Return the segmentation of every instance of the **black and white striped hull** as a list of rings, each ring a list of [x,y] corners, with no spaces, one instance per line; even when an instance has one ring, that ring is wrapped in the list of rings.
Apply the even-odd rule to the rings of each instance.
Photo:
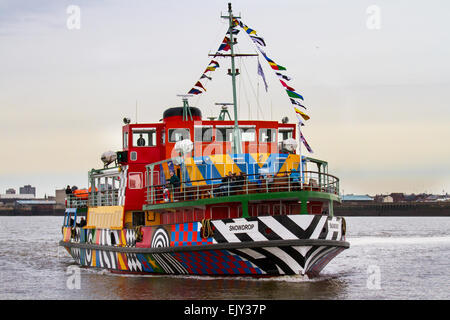
[[[272,275],[300,275],[317,276],[329,261],[349,246],[344,237],[341,218],[322,216],[308,216],[294,215],[292,216],[269,216],[249,218],[229,219],[211,221],[213,233],[208,239],[201,239],[203,242],[181,240],[200,240],[193,237],[201,231],[201,224],[176,226],[160,226],[148,233],[153,237],[148,239],[149,247],[129,247],[87,243],[61,242],[80,265],[108,269],[119,272],[174,274],[217,275],[251,275],[255,276]]]

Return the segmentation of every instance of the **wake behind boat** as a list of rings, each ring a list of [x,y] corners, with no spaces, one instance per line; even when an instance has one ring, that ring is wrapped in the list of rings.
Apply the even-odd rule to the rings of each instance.
[[[250,276],[299,275],[317,276],[330,260],[349,246],[345,239],[346,228],[344,219],[333,215],[333,203],[340,200],[338,178],[328,173],[328,162],[301,155],[301,146],[312,152],[300,129],[309,116],[303,111],[303,97],[285,82],[291,79],[283,72],[287,69],[277,64],[266,55],[264,39],[233,14],[229,3],[227,19],[229,24],[226,36],[205,71],[188,94],[197,95],[206,92],[203,84],[220,65],[217,58],[228,58],[232,61],[229,73],[232,79],[234,119],[232,121],[225,104],[217,119],[203,119],[200,108],[189,106],[188,96],[183,96],[183,106],[166,109],[160,122],[131,124],[127,118],[122,128],[123,150],[103,154],[104,168],[89,171],[89,186],[85,191],[67,195],[66,213],[63,224],[63,240],[59,242],[81,266],[106,269],[116,272],[129,273]],[[260,54],[275,72],[286,91],[298,119],[298,124],[274,121],[241,120],[237,118],[236,76],[235,59],[240,57],[234,51],[238,32],[250,37]],[[79,214],[84,211],[87,217],[85,225],[79,222]]]

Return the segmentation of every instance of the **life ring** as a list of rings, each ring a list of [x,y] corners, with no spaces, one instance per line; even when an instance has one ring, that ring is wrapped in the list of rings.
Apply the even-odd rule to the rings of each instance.
[[[166,188],[164,188],[163,193],[163,198],[164,202],[169,202],[169,190]]]

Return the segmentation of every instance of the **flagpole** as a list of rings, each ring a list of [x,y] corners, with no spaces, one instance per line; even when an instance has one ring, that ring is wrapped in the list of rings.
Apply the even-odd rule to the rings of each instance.
[[[301,124],[299,121],[298,125],[299,137],[299,147],[300,165],[299,171],[300,173],[300,180],[301,190],[303,190],[303,169],[302,154],[302,150],[301,129]]]
[[[236,86],[236,73],[234,51],[234,42],[232,29],[233,27],[233,16],[232,12],[231,3],[228,3],[228,11],[230,40],[231,58],[231,67],[232,85],[233,93],[234,115],[234,123],[232,151],[234,154],[238,154],[242,153],[242,146],[239,128],[238,125],[237,99]]]

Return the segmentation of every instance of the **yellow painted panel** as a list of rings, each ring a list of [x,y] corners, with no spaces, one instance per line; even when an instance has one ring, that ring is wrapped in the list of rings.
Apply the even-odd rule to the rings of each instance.
[[[293,154],[289,154],[279,171],[280,172],[284,172],[289,171],[294,168],[295,163],[297,163],[298,164],[300,160],[299,155]],[[281,174],[277,174],[277,176],[283,175]]]
[[[187,172],[191,181],[198,180],[203,180],[204,178],[194,161],[195,160],[191,157],[185,159],[185,163],[187,170]],[[196,185],[206,185],[206,181],[202,181],[193,183],[191,184]]]
[[[91,252],[92,256],[92,266],[95,267],[96,265],[96,250],[92,250]]]
[[[210,155],[209,158],[211,162],[212,162],[219,173],[222,177],[226,175],[230,172],[239,174],[241,171],[230,156],[227,154],[222,154],[220,155]]]
[[[128,225],[132,226],[132,211],[126,211],[124,217],[125,215],[124,222],[124,226],[128,224]]]
[[[265,162],[266,162],[270,155],[270,153],[251,153],[251,155],[258,164],[260,168],[261,167],[262,167]]]
[[[92,207],[88,208],[87,220],[87,224],[86,228],[92,228],[115,229],[122,229],[123,225],[123,220],[124,206],[103,206],[101,207]]]
[[[127,268],[124,261],[123,257],[121,253],[118,253],[117,255],[120,269],[122,270],[126,270]]]
[[[69,227],[64,227],[63,230],[63,241],[66,241],[64,242],[70,241],[71,237],[71,228]]]
[[[160,217],[161,215],[162,214],[151,211],[147,211],[146,213],[146,217],[145,224],[147,226],[159,225],[160,223]]]

